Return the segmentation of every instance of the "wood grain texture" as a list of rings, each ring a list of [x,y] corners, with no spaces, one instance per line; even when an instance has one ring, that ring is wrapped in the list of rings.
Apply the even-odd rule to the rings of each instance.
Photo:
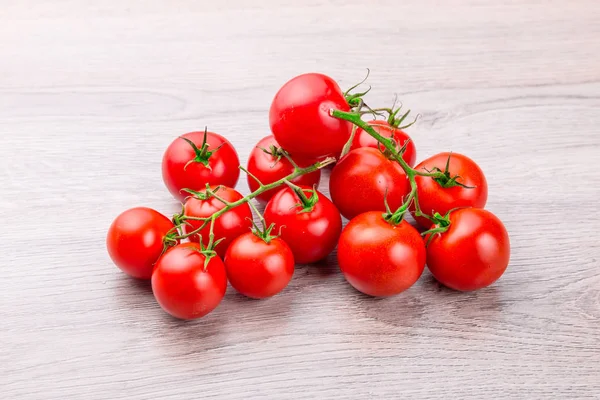
[[[0,2],[0,255],[0,387],[2,399],[322,399],[409,398],[432,399],[571,399],[600,398],[600,292],[598,215],[600,126],[600,9],[596,0],[565,1],[519,0],[502,2],[477,0],[339,1],[120,1],[84,2],[72,0],[38,1]],[[163,186],[160,174],[161,153],[176,135],[207,126],[234,141],[244,163],[252,145],[268,133],[268,105],[279,86],[295,74],[316,70],[335,76],[344,88],[362,78],[366,67],[371,68],[371,104],[390,104],[395,94],[423,118],[411,130],[420,159],[446,149],[464,153],[481,163],[490,184],[489,208],[504,221],[511,235],[512,257],[508,271],[493,287],[474,293],[457,293],[438,286],[427,272],[409,291],[390,299],[371,299],[354,291],[337,271],[334,254],[320,265],[299,266],[289,289],[267,301],[250,301],[229,290],[221,306],[209,316],[192,324],[174,320],[158,309],[148,285],[128,279],[111,264],[104,247],[106,229],[114,217],[125,208],[144,204],[170,214],[178,208]]]

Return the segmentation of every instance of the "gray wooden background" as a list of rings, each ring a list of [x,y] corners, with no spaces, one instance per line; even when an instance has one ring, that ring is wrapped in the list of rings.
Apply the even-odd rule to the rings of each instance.
[[[358,1],[142,1],[4,1],[0,1],[0,394],[1,399],[292,399],[450,399],[551,399],[600,398],[599,148],[600,144],[600,5],[597,0],[561,1],[531,0],[499,1],[458,0]],[[344,88],[363,78],[366,67],[372,70],[370,104],[390,105],[395,95],[423,118],[410,131],[417,145],[419,160],[442,150],[461,152],[477,160],[486,173],[490,188],[488,207],[504,221],[511,235],[512,259],[506,274],[493,287],[466,295],[439,287],[427,272],[414,287],[393,299],[371,299],[354,291],[338,272],[334,255],[321,265],[299,266],[290,286],[282,294],[265,301],[251,301],[229,290],[220,308],[204,319],[192,323],[173,320],[156,305],[148,285],[129,279],[112,265],[105,250],[105,233],[112,219],[125,208],[144,204],[170,214],[178,209],[160,180],[160,159],[165,148],[177,134],[207,127],[228,137],[236,145],[243,163],[255,141],[268,134],[268,106],[277,89],[288,79],[302,72],[319,71],[335,77]]]

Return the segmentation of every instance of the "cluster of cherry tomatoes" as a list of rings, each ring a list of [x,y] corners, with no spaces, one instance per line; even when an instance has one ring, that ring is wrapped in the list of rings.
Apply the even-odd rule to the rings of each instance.
[[[138,207],[123,212],[112,223],[107,236],[108,252],[116,265],[132,277],[151,280],[153,292],[160,306],[173,316],[184,319],[200,318],[216,308],[224,296],[228,282],[239,292],[251,298],[270,297],[282,291],[292,279],[295,264],[309,264],[323,259],[337,247],[339,267],[349,283],[358,290],[371,296],[391,296],[406,290],[418,280],[426,265],[440,283],[457,290],[475,290],[492,284],[504,273],[509,261],[510,248],[508,235],[501,221],[484,208],[487,200],[487,183],[483,172],[473,160],[456,153],[440,153],[416,164],[416,147],[401,126],[408,114],[399,115],[400,108],[372,108],[364,102],[365,93],[342,92],[334,80],[322,74],[311,73],[298,76],[288,82],[277,92],[270,109],[269,118],[272,135],[260,140],[250,154],[247,167],[242,167],[233,145],[224,137],[209,131],[191,132],[176,138],[166,150],[162,162],[163,179],[171,194],[182,203],[182,211],[170,219],[153,209]],[[318,190],[322,168],[334,164],[329,183],[331,200]],[[235,189],[241,170],[246,172],[251,193],[244,197]],[[405,220],[409,212],[424,232],[420,232]],[[262,216],[253,203],[254,199],[267,204]],[[350,220],[343,230],[342,216]],[[262,227],[254,222],[253,214],[257,215]]]

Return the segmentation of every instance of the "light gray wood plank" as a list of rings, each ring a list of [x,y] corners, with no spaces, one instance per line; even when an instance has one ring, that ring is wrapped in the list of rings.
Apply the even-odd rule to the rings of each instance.
[[[596,1],[389,1],[166,1],[40,1],[0,2],[0,253],[3,257],[0,278],[0,388],[4,399],[296,398],[547,399],[600,397],[600,293],[598,216],[600,123],[600,9]],[[173,320],[157,307],[148,285],[128,279],[111,264],[104,247],[106,228],[119,211],[142,204],[170,214],[178,209],[160,180],[160,158],[174,136],[207,126],[232,140],[244,163],[254,142],[268,134],[268,106],[279,85],[296,74],[315,70],[332,75],[346,88],[361,78],[370,67],[370,104],[390,105],[395,95],[422,118],[410,131],[417,145],[419,159],[448,149],[476,159],[486,173],[490,187],[489,208],[505,222],[511,236],[512,258],[508,272],[493,286],[475,293],[456,293],[440,287],[427,272],[409,291],[391,299],[371,299],[354,291],[338,272],[334,254],[318,266],[299,266],[291,284],[282,294],[265,301],[250,301],[230,290],[219,309],[193,324]],[[239,190],[248,193],[245,181],[240,180]],[[327,178],[320,187],[327,193]]]

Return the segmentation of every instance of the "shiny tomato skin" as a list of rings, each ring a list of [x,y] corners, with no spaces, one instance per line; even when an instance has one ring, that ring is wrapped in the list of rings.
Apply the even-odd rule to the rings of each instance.
[[[249,205],[244,203],[226,212],[215,220],[213,231],[216,240],[224,238],[215,248],[219,256],[223,258],[230,243],[237,237],[244,233],[249,232],[252,227],[252,213]],[[195,197],[190,197],[185,201],[184,208],[184,215],[195,217],[210,217],[216,212],[224,208],[225,204],[214,197],[205,200],[201,200]],[[241,194],[234,189],[225,186],[211,187],[211,189],[216,190],[216,194],[224,200],[230,202],[234,202],[243,198]],[[203,244],[206,246],[209,242],[210,226],[210,222],[196,235],[191,236],[190,241],[199,242],[201,234]],[[192,232],[201,226],[204,222],[200,221],[188,220],[190,225],[184,224],[183,226],[186,233]]]
[[[288,245],[281,238],[276,238],[267,243],[253,233],[249,232],[236,238],[229,248],[225,257],[225,265],[228,279],[232,286],[239,292],[248,297],[258,299],[270,297],[282,291],[289,284],[294,272],[294,260],[292,252]]]
[[[351,151],[339,161],[332,171],[330,179],[330,192],[332,200],[343,216],[349,219],[368,211],[385,211],[384,199],[387,191],[387,202],[393,212],[402,205],[403,198],[407,195],[410,189],[410,185],[405,173],[400,165],[384,156],[378,149],[366,147]]]
[[[295,168],[292,165],[284,156],[279,159],[267,153],[261,149],[269,150],[270,146],[275,146],[280,147],[274,136],[270,135],[260,140],[250,154],[247,167],[248,171],[259,179],[264,184],[269,184],[281,179],[293,173]],[[311,173],[302,175],[290,181],[298,185],[314,186],[319,184],[321,176],[320,169]],[[279,187],[262,193],[255,198],[263,202],[267,202],[283,187]],[[294,161],[301,167],[307,167],[317,161],[303,159],[294,157]],[[248,174],[247,178],[249,187],[252,192],[258,189],[260,184]]]
[[[200,248],[198,244],[190,242],[177,245],[166,251],[157,262],[152,278],[152,289],[155,297],[160,306],[168,313],[177,318],[188,320],[200,318],[211,312],[218,306],[225,294],[227,283],[225,268],[221,259],[217,256],[212,257],[205,269],[205,256],[199,252]]]
[[[142,279],[150,279],[155,263],[163,252],[163,238],[174,229],[174,224],[167,217],[152,209],[144,207],[138,207],[124,211],[112,223],[108,231],[106,244],[109,254],[114,263],[125,273],[135,278]]]
[[[284,149],[294,156],[310,159],[315,159],[330,155],[338,155],[350,136],[351,123],[331,117],[328,112],[331,108],[348,112],[350,107],[337,83],[331,78],[325,75],[317,73],[308,73],[296,77],[287,82],[277,93],[270,107],[269,120],[272,133]]]
[[[415,165],[417,154],[415,145],[410,136],[400,129],[390,126],[386,121],[380,120],[374,120],[367,123],[372,126],[377,133],[387,138],[393,137],[399,147],[402,147],[407,140],[409,142],[402,158],[406,161],[408,165],[412,167]],[[353,150],[361,147],[384,148],[375,138],[361,128],[357,128],[350,150]]]
[[[483,208],[487,202],[488,192],[487,182],[484,174],[480,167],[471,159],[463,155],[456,153],[443,152],[433,156],[419,163],[414,169],[421,171],[432,170],[435,166],[444,172],[447,159],[451,154],[449,169],[451,176],[459,175],[461,177],[456,181],[473,188],[466,188],[459,186],[444,188],[431,177],[415,176],[418,187],[417,191],[421,210],[425,213],[431,215],[436,212],[444,215],[454,208],[469,207]],[[421,217],[415,217],[418,223],[424,228],[428,228],[432,224],[428,219]],[[411,211],[414,216],[414,206]]]
[[[427,247],[427,265],[433,276],[441,283],[450,288],[461,291],[471,291],[486,287],[494,283],[506,271],[510,257],[510,246],[509,237],[505,227],[497,217],[487,210],[475,208],[466,208],[450,212],[450,226],[446,232],[435,235]]]
[[[361,214],[350,221],[342,232],[338,245],[338,260],[340,268],[348,282],[359,291],[370,296],[390,296],[398,294],[407,289],[415,283],[421,275],[425,267],[426,253],[424,243],[417,230],[405,221],[395,226],[390,224],[384,220],[381,212],[373,211]]]
[[[191,145],[181,138],[176,138],[165,151],[162,162],[162,173],[164,182],[168,189],[175,198],[182,202],[189,194],[180,190],[186,188],[198,191],[204,189],[207,183],[212,186],[223,185],[234,188],[239,178],[239,159],[236,151],[231,143],[221,135],[211,132],[207,132],[207,142],[211,151],[222,146],[209,157],[209,168],[198,162],[187,163],[194,159],[196,155]],[[189,139],[200,149],[204,138],[204,131],[185,133],[182,137]]]
[[[302,206],[297,206],[301,200],[291,188],[287,187],[275,195],[269,202],[265,208],[264,217],[268,225],[275,223],[274,232],[281,232],[281,237],[291,248],[296,263],[303,264],[316,262],[326,257],[335,247],[341,232],[342,224],[340,213],[332,202],[324,195],[317,191],[319,200],[311,211],[302,212]],[[312,194],[307,187],[302,187],[309,198]]]

